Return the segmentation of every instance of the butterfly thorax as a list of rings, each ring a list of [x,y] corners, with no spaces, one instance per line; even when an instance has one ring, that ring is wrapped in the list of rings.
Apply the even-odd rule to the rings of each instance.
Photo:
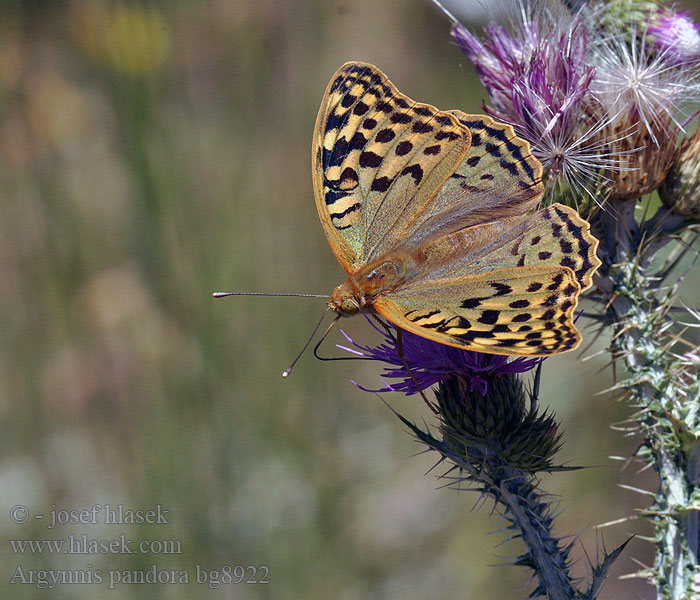
[[[361,312],[374,312],[372,305],[378,296],[390,292],[410,280],[420,275],[423,261],[420,256],[416,256],[405,253],[397,252],[365,265],[350,275],[344,283],[335,288],[330,298],[329,307],[343,316],[351,316]]]

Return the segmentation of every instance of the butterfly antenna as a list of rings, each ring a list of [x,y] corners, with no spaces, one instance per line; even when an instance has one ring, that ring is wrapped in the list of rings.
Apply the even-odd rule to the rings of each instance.
[[[330,309],[330,306],[328,306],[317,323],[308,339],[301,350],[291,364],[282,374],[283,378],[287,378],[298,361],[306,350],[319,329],[323,320]],[[321,341],[323,340],[340,316],[339,314],[333,321],[330,326],[322,336]]]
[[[280,293],[254,292],[213,292],[213,298],[219,298],[229,296],[261,296],[294,297],[301,297],[322,298],[327,299],[329,295],[315,294]]]

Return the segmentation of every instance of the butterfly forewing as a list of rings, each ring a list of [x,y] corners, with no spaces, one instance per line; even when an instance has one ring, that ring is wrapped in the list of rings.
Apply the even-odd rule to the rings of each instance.
[[[329,84],[318,116],[314,138],[314,188],[317,206],[325,230],[333,249],[343,266],[350,272],[397,243],[397,221],[411,218],[440,188],[461,162],[469,149],[470,137],[468,129],[461,125],[455,116],[440,111],[429,105],[415,102],[400,93],[376,67],[360,63],[349,63],[340,68]]]
[[[471,226],[524,214],[540,201],[543,191],[541,163],[531,154],[529,143],[516,136],[512,126],[499,123],[484,115],[468,115],[459,111],[450,111],[471,133],[471,143],[469,151],[461,163],[422,211],[414,216],[412,225],[403,236],[403,245],[414,246],[435,235],[442,235]]]

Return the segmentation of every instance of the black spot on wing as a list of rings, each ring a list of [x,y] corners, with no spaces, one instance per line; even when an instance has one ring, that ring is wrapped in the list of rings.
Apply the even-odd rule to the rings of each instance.
[[[420,116],[430,116],[434,114],[432,110],[429,108],[425,106],[419,106],[415,105],[417,106],[413,106],[411,110],[417,115]]]
[[[357,100],[358,99],[356,96],[349,94],[345,94],[347,95],[344,95],[340,103],[343,108],[348,108],[352,106]]]
[[[466,161],[467,165],[471,167],[475,167],[480,162],[481,158],[481,156],[470,156]]]
[[[452,131],[443,130],[439,130],[435,135],[435,140],[442,141],[443,139],[447,139],[451,141],[458,139],[461,136],[457,133]]]
[[[504,283],[495,281],[489,281],[489,285],[496,290],[494,297],[511,294],[513,290],[512,287]]]
[[[361,101],[360,100],[355,106],[353,110],[354,114],[359,115],[363,115],[369,110],[369,106],[365,103]]]
[[[406,124],[411,123],[412,119],[409,114],[405,113],[395,112],[390,118],[391,123],[397,124],[395,123]]]
[[[390,128],[386,128],[379,131],[376,136],[376,141],[380,143],[386,143],[390,142],[394,139],[396,135],[394,131]]]
[[[501,311],[495,310],[485,310],[477,320],[481,323],[486,324],[495,324],[499,317]]]
[[[529,301],[525,299],[521,299],[521,300],[514,301],[509,304],[509,307],[516,309],[526,308],[530,305]]]
[[[487,298],[468,298],[461,303],[461,307],[467,309],[473,309],[479,307],[482,301]]]
[[[547,286],[547,290],[552,291],[558,289],[562,282],[564,278],[564,272],[559,272],[553,277],[552,282],[551,284]]]
[[[358,175],[355,169],[348,166],[343,171],[340,176],[340,185],[341,189],[345,190],[349,190],[354,189],[358,185],[359,181]]]
[[[513,177],[518,177],[518,171],[517,167],[515,163],[502,158],[499,162],[500,166],[504,169],[508,171]]]
[[[348,196],[350,194],[344,190],[333,189],[329,189],[325,194],[325,201],[326,205],[331,206],[337,201]]]
[[[348,151],[349,143],[344,137],[340,137],[336,142],[333,148],[328,162],[326,166],[328,167],[335,166],[340,166],[347,155]]]
[[[359,202],[349,207],[345,210],[340,212],[331,212],[330,214],[331,218],[337,219],[341,219],[347,215],[360,209],[361,205]]]
[[[388,190],[392,183],[393,179],[384,176],[376,179],[372,182],[370,189],[371,191],[384,192]]]
[[[369,151],[361,152],[359,163],[361,167],[366,168],[375,168],[381,165],[382,161],[382,157],[373,152]]]
[[[401,175],[411,175],[414,180],[416,185],[420,184],[423,177],[423,170],[421,166],[417,163],[406,167],[402,170]]]
[[[367,138],[359,131],[354,134],[349,143],[347,147],[348,152],[355,150],[364,148],[367,142]]]
[[[556,304],[559,297],[559,295],[557,294],[552,294],[546,299],[541,303],[541,306],[552,306]]]
[[[564,256],[560,262],[562,266],[571,268],[573,270],[576,266],[576,262],[569,256]]]
[[[479,339],[491,339],[495,337],[495,333],[488,331],[477,331],[471,330],[466,332],[458,334],[454,336],[466,342],[471,342],[475,341]]]
[[[409,153],[413,148],[413,144],[408,141],[402,141],[396,146],[395,153],[399,156],[403,156]]]
[[[501,153],[500,146],[496,145],[492,142],[488,141],[490,142],[486,142],[485,147],[486,152],[490,154],[495,157],[501,157]]]
[[[332,113],[328,118],[326,124],[326,131],[339,130],[342,126],[346,119],[344,114]]]
[[[429,133],[433,131],[434,127],[426,122],[424,121],[416,120],[413,124],[411,130],[415,133]]]
[[[427,319],[431,317],[440,313],[440,310],[433,310],[426,313],[416,315],[412,318],[408,319],[414,323],[420,320]],[[408,318],[408,314],[415,311],[410,311],[404,314],[405,317]]]

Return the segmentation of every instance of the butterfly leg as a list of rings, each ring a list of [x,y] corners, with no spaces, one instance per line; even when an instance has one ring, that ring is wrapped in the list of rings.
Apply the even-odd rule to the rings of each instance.
[[[426,404],[434,414],[439,415],[439,408],[433,403],[428,400],[420,386],[415,375],[408,364],[405,357],[403,349],[403,329],[397,328],[396,342],[397,344],[397,351],[402,361],[405,368],[409,374],[414,384],[418,390],[422,398]]]

